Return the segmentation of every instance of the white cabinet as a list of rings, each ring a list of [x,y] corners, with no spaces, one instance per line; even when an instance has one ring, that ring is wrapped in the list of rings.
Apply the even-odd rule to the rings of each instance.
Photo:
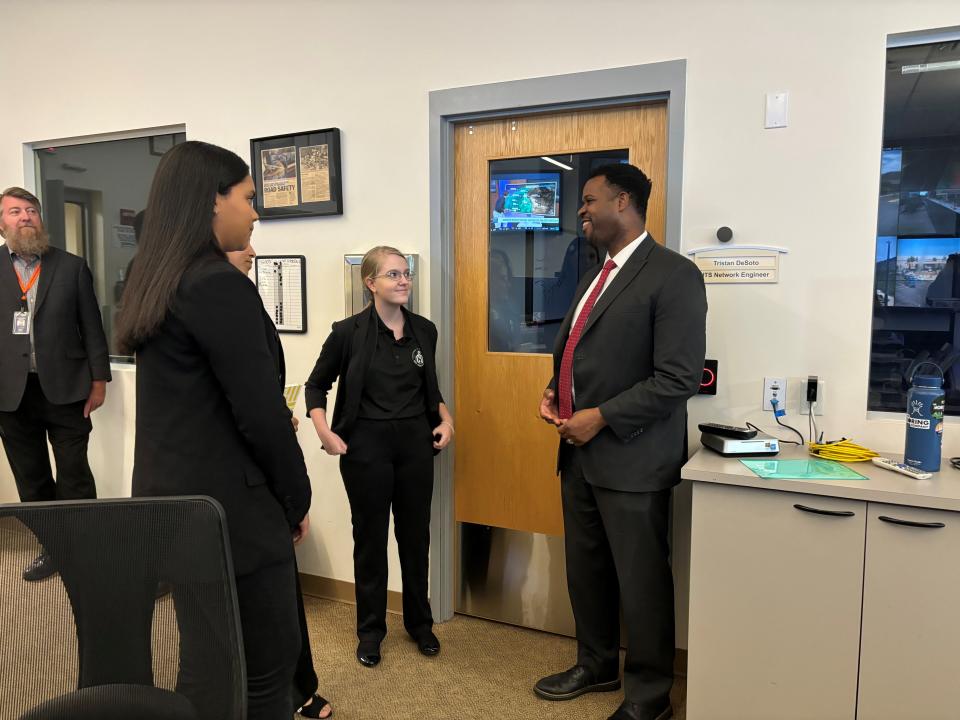
[[[867,503],[861,501],[696,482],[693,488],[687,714],[688,720],[852,720],[856,715],[858,661]]]
[[[960,513],[869,503],[868,513],[858,714],[858,720],[901,720],[905,718],[928,720],[954,720],[960,716]]]
[[[960,512],[706,482],[693,483],[688,679],[688,719],[694,720],[957,720],[960,716]]]

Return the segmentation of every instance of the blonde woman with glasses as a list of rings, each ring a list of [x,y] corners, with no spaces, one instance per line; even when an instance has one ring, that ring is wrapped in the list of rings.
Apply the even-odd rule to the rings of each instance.
[[[340,468],[350,504],[353,528],[358,647],[356,655],[362,666],[373,667],[381,661],[380,645],[386,634],[387,544],[390,513],[392,507],[402,575],[404,627],[423,655],[436,656],[440,649],[427,596],[430,510],[433,486],[433,456],[449,444],[454,434],[453,421],[439,390],[435,365],[437,330],[432,322],[407,310],[412,276],[405,256],[395,248],[379,245],[365,254],[361,266],[361,277],[373,300],[362,312],[334,324],[305,387],[307,410],[327,454],[340,457]],[[332,422],[327,419],[327,394],[336,379],[340,378]]]

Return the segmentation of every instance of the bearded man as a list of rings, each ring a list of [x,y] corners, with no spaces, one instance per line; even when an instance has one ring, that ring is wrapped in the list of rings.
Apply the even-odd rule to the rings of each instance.
[[[92,412],[103,404],[110,375],[108,347],[90,270],[83,259],[52,246],[41,218],[40,202],[31,192],[13,186],[0,194],[0,234],[6,242],[0,248],[0,334],[6,337],[0,344],[0,435],[22,502],[96,498],[96,489],[87,454]],[[43,551],[24,571],[24,580],[37,582],[56,573],[56,561]],[[56,462],[56,480],[49,464],[48,439]]]

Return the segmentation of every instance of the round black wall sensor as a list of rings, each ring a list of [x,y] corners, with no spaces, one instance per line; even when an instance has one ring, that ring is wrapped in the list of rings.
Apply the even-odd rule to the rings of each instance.
[[[716,236],[719,241],[724,243],[728,242],[732,239],[733,235],[732,231],[728,226],[724,226],[717,229]]]

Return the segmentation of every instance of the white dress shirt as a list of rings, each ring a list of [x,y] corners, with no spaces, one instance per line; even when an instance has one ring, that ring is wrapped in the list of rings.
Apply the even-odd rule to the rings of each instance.
[[[606,282],[597,299],[601,296],[607,287],[609,287],[615,277],[620,270],[626,263],[630,257],[640,246],[648,236],[645,230],[639,237],[627,245],[614,256],[612,258],[607,254],[604,261],[611,259],[615,262],[616,267],[611,270],[607,277]],[[595,287],[602,273],[602,270],[592,282],[580,300],[577,307],[571,322],[571,328],[575,325],[586,301]]]

